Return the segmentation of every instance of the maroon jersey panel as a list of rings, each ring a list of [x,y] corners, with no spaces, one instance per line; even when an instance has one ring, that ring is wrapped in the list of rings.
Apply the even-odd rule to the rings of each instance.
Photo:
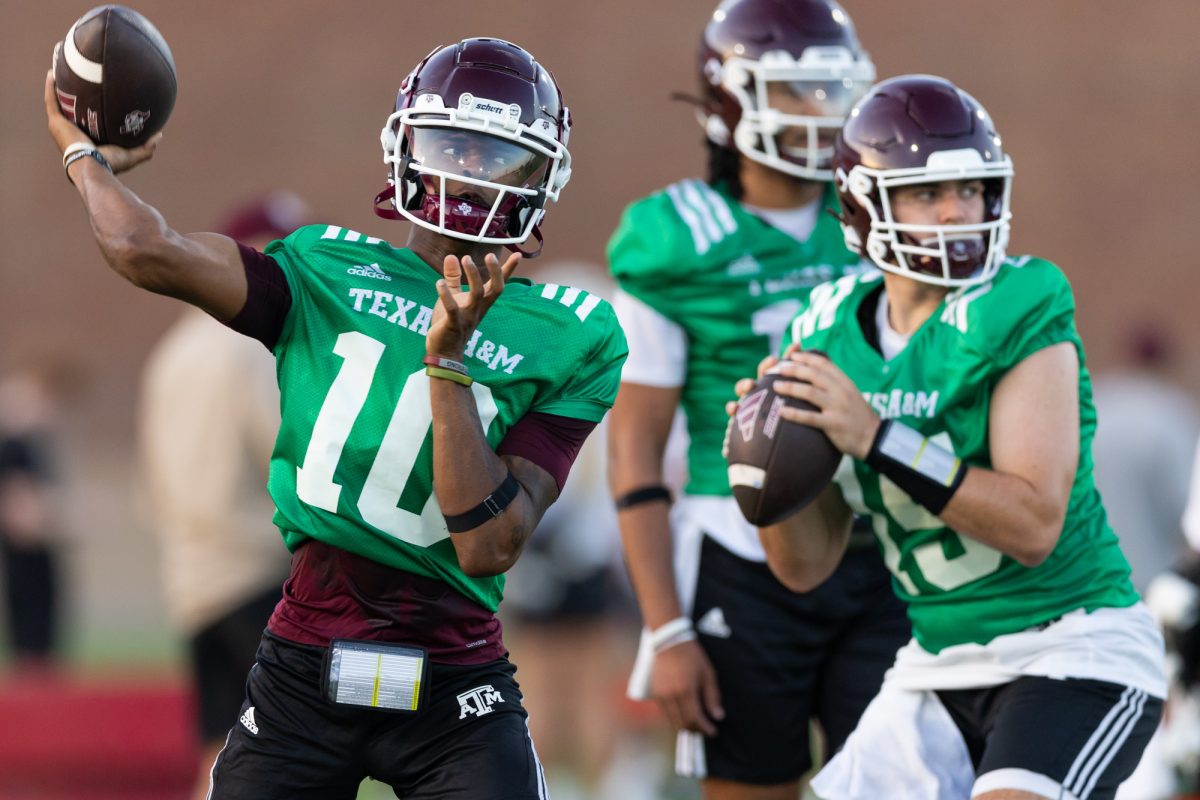
[[[267,626],[274,635],[302,644],[328,646],[331,639],[340,638],[413,645],[426,648],[432,662],[451,664],[482,664],[507,656],[500,623],[495,615],[442,582],[392,568],[311,539],[298,548],[292,558],[291,574],[283,586],[283,596]]]

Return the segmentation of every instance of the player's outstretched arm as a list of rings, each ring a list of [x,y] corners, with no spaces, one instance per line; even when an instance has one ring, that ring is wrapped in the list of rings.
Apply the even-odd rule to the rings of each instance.
[[[169,227],[157,210],[142,201],[114,176],[152,158],[162,134],[132,150],[110,145],[97,148],[112,168],[112,174],[94,157],[77,158],[68,168],[68,176],[80,194],[102,254],[113,269],[135,285],[156,293],[173,296],[199,306],[222,321],[232,319],[245,305],[247,289],[239,251],[234,240],[215,234],[180,234]],[[52,71],[46,74],[45,99],[49,132],[61,155],[72,144],[95,146],[86,134],[60,113],[55,96]]]
[[[609,483],[614,498],[628,497],[630,492],[663,485],[663,457],[682,389],[659,387],[623,382],[610,416],[609,437]],[[661,498],[620,509],[618,520],[627,566],[645,624],[652,631],[684,615],[676,587],[668,500]],[[649,692],[673,728],[716,735],[715,723],[724,716],[715,671],[703,650],[695,640],[681,641],[656,653]]]

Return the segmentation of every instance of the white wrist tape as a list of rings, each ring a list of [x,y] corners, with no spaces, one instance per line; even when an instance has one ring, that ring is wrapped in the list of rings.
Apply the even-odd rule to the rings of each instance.
[[[650,633],[650,641],[653,652],[657,654],[677,645],[689,641],[696,640],[696,633],[691,619],[685,616],[681,616],[662,625]]]

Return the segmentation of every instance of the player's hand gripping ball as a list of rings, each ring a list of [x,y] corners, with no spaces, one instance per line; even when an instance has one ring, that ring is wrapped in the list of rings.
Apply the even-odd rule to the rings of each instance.
[[[166,124],[175,103],[177,88],[175,64],[168,45],[156,28],[137,11],[118,5],[106,5],[90,10],[72,25],[64,40],[55,47],[53,63],[54,83],[60,110],[98,144],[131,148],[143,144]]]
[[[814,411],[814,406],[802,400],[778,395],[772,387],[777,380],[790,380],[774,373],[767,373],[739,400],[726,432],[725,447],[729,479],[735,500],[746,519],[757,526],[768,526],[799,510],[812,501],[830,482],[843,456],[822,430],[809,426],[781,419],[780,410],[786,405]]]

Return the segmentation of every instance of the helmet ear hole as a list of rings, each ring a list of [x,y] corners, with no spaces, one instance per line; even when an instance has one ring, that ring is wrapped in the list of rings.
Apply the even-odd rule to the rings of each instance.
[[[559,168],[555,175],[553,189],[556,191],[561,191],[568,182],[572,174],[570,167],[564,166]]]
[[[729,142],[729,130],[723,119],[717,114],[709,114],[705,120],[704,125],[707,138],[715,144],[722,146],[728,146]]]

